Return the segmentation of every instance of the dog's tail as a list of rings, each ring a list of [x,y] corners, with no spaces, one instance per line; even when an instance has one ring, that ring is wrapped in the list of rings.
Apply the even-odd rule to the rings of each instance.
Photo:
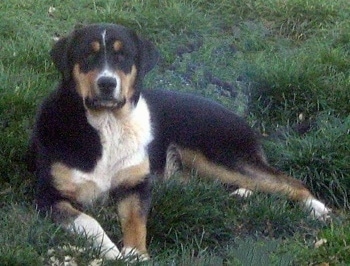
[[[330,211],[323,203],[316,199],[308,189],[304,186],[302,182],[272,167],[267,163],[263,156],[257,156],[260,158],[251,163],[243,160],[237,163],[237,167],[233,169],[215,163],[207,159],[204,155],[199,152],[187,149],[181,149],[179,151],[183,165],[190,168],[196,169],[199,175],[217,179],[224,183],[237,186],[252,191],[259,191],[269,193],[276,193],[285,195],[292,200],[300,202],[307,208],[311,210],[312,215],[319,219],[326,219]]]

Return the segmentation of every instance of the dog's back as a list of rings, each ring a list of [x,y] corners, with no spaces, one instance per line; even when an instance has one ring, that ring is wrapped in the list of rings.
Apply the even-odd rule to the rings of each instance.
[[[151,143],[150,150],[151,164],[154,169],[163,167],[166,149],[171,143],[175,143],[180,146],[197,151],[199,151],[211,161],[218,164],[228,166],[232,168],[238,168],[241,161],[253,163],[263,155],[259,141],[259,137],[247,123],[243,119],[216,102],[191,94],[160,90],[151,90],[142,92],[148,104],[152,115],[152,120],[156,140]]]

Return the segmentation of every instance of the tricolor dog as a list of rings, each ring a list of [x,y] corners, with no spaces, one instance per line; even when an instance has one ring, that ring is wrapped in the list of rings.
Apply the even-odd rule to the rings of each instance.
[[[102,257],[116,259],[136,254],[141,260],[149,258],[146,246],[146,224],[150,203],[150,185],[152,174],[163,174],[167,176],[179,169],[195,169],[201,175],[240,187],[244,191],[254,190],[287,195],[290,199],[302,202],[318,218],[327,217],[329,210],[307,190],[301,182],[269,166],[256,135],[244,120],[215,102],[188,94],[157,90],[142,90],[144,76],[157,63],[159,55],[154,45],[123,26],[111,24],[94,24],[75,30],[66,37],[61,38],[53,47],[51,55],[55,65],[61,74],[61,81],[57,88],[44,102],[39,110],[31,140],[31,146],[38,182],[36,199],[39,210],[50,213],[54,221],[70,231],[90,237],[95,247],[100,248]],[[123,247],[120,251],[106,234],[98,221],[84,212],[84,207],[104,201],[107,196],[115,198],[123,236]]]

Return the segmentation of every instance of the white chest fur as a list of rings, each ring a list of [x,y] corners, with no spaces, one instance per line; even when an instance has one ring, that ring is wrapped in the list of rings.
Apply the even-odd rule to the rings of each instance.
[[[86,173],[79,171],[75,171],[73,179],[75,183],[93,182],[96,188],[95,197],[99,197],[100,194],[109,190],[111,186],[112,179],[116,176],[118,172],[124,169],[138,164],[144,161],[147,156],[147,146],[152,140],[152,136],[150,118],[150,114],[145,100],[141,97],[136,107],[128,114],[121,118],[117,117],[111,112],[107,112],[97,115],[87,114],[89,123],[99,132],[102,146],[102,156],[92,172]]]

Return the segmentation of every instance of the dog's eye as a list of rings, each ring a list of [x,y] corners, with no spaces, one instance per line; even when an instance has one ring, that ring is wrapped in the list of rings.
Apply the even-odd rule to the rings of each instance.
[[[87,53],[85,57],[85,58],[88,63],[93,63],[96,57],[96,54],[92,52],[88,53]]]
[[[124,61],[125,61],[126,57],[126,54],[124,52],[120,51],[116,52],[115,53],[115,59],[120,63]]]

